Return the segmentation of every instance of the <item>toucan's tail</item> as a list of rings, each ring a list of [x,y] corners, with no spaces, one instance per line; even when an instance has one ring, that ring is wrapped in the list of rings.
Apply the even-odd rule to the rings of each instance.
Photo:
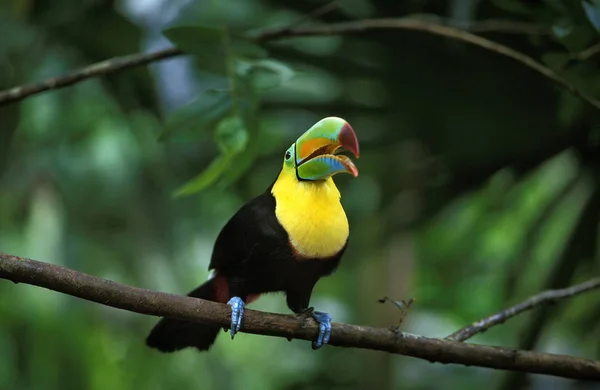
[[[214,342],[219,332],[220,328],[215,326],[185,321],[169,318],[162,318],[152,330],[146,340],[146,344],[151,348],[155,348],[162,352],[174,352],[189,347],[194,347],[201,351],[208,350]],[[187,295],[189,296],[214,301],[219,301],[222,294],[218,289],[222,276],[215,276]]]

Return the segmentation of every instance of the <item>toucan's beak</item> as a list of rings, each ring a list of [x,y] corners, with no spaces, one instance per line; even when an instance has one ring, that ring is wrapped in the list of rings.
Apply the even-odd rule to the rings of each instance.
[[[343,119],[336,117],[327,117],[318,122],[296,140],[296,169],[299,178],[306,180],[318,180],[327,178],[338,173],[351,173],[354,177],[358,176],[358,169],[348,156],[336,154],[343,150],[351,152],[355,157],[359,158],[359,144],[355,133],[351,126]]]

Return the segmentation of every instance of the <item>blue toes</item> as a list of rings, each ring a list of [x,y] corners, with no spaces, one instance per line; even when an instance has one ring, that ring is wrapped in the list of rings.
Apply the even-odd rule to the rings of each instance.
[[[241,323],[243,317],[245,302],[239,297],[232,297],[228,302],[232,309],[231,324],[231,329],[230,327],[231,335],[232,340],[235,335],[240,329]]]
[[[317,340],[312,342],[312,348],[315,349],[321,348],[323,344],[328,344],[331,332],[331,317],[328,313],[318,312],[312,312],[312,316],[319,324],[319,335]]]

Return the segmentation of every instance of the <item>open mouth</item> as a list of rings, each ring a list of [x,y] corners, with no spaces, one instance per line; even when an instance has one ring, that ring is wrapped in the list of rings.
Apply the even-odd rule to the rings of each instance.
[[[318,122],[297,139],[295,146],[296,173],[299,179],[308,180],[318,180],[327,178],[339,173],[348,173],[354,176],[358,176],[358,169],[349,157],[343,153],[348,151],[358,158],[359,154],[359,142],[353,129],[344,119],[337,117],[327,117]]]
[[[300,166],[303,164],[316,158],[329,159],[335,160],[342,164],[346,169],[350,173],[355,177],[359,176],[358,175],[358,170],[356,166],[349,156],[341,153],[353,153],[349,150],[345,149],[342,145],[338,144],[327,144],[329,145],[324,145],[315,150],[303,161],[298,165]]]

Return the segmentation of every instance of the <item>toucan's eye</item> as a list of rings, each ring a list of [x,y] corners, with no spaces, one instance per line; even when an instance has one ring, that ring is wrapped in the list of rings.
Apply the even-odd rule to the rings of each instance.
[[[291,158],[291,152],[288,150],[285,155],[285,159],[288,160]]]

